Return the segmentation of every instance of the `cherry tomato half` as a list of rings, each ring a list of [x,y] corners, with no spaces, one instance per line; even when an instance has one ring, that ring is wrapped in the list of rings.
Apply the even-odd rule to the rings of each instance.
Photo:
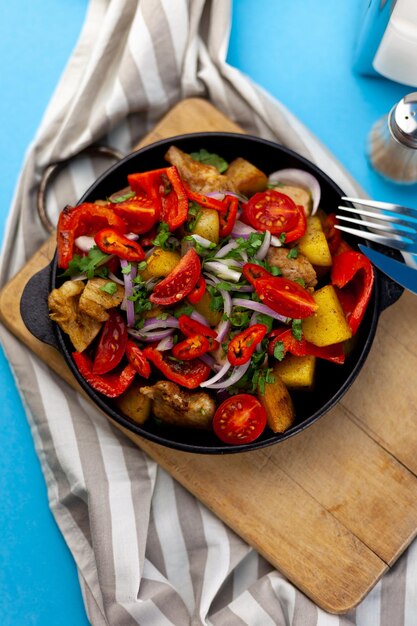
[[[272,277],[267,279],[263,278],[257,280],[255,284],[255,290],[262,303],[268,306],[281,315],[296,319],[303,319],[312,315],[317,309],[317,305],[312,296],[307,290],[297,283],[289,279],[282,277]]]
[[[239,394],[226,399],[218,408],[213,419],[213,428],[215,433],[223,442],[231,444],[243,444],[251,442],[257,439],[263,432],[267,422],[266,411],[259,401],[253,396],[249,394]]]
[[[292,199],[288,196],[275,190],[269,190],[254,194],[244,206],[243,213],[250,225],[258,231],[264,231],[268,230],[273,235],[280,235],[286,233],[285,241],[290,242],[299,238],[305,233],[306,227],[306,218],[304,210],[301,206],[297,206]]]
[[[126,345],[128,337],[127,326],[123,318],[115,309],[110,309],[109,316],[103,327],[92,368],[92,374],[104,374],[115,368],[121,361],[125,352]]]
[[[185,255],[171,273],[156,285],[149,299],[154,304],[164,306],[168,306],[178,302],[190,294],[196,285],[201,273],[201,264],[198,255],[192,247]]]
[[[247,281],[255,287],[255,281],[261,278],[265,278],[267,279],[272,277],[273,275],[261,266],[254,263],[245,263],[242,268],[243,273]]]
[[[239,333],[232,338],[228,347],[227,356],[230,363],[234,366],[239,366],[248,362],[255,350],[257,345],[264,337],[267,331],[267,326],[263,324],[254,324]]]
[[[210,343],[208,338],[202,335],[195,335],[191,337],[188,337],[174,346],[172,350],[172,353],[175,358],[188,361],[199,357],[210,350]]]
[[[132,340],[128,340],[126,344],[126,356],[129,362],[135,369],[138,374],[144,378],[149,378],[150,372],[150,367],[149,363],[144,355],[142,351]]]
[[[195,286],[192,290],[187,297],[191,304],[195,304],[200,301],[204,294],[206,290],[206,282],[202,273]]]

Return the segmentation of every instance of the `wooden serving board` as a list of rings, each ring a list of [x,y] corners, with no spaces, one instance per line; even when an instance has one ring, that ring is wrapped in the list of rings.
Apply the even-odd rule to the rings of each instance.
[[[335,613],[345,613],[359,602],[401,554],[417,533],[417,387],[412,374],[417,371],[417,299],[406,292],[399,301],[382,314],[372,350],[358,378],[338,406],[308,429],[285,442],[254,452],[222,456],[200,455],[171,450],[149,442],[123,429],[126,435],[217,515],[323,609]],[[48,263],[53,254],[55,243],[52,237],[0,293],[0,319],[11,331],[69,383],[79,388],[63,359],[56,350],[38,341],[26,330],[19,313],[20,295],[29,278]],[[191,98],[177,105],[140,145],[181,133],[203,131],[243,131],[205,101]]]

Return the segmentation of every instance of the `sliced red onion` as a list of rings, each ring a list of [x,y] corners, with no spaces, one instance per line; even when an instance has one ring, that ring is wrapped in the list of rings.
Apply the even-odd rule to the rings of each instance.
[[[179,324],[178,319],[173,316],[169,316],[165,319],[151,318],[145,320],[142,330],[147,333],[149,331],[154,330],[158,328],[178,328]]]
[[[70,280],[75,282],[76,281],[88,280],[87,279],[87,275],[85,274],[78,274],[80,275],[72,276]]]
[[[203,194],[207,197],[222,201],[224,199],[225,195],[225,193],[223,192],[211,192]]]
[[[282,241],[276,236],[271,236],[271,243],[270,241],[271,246],[276,247],[281,247],[282,245]]]
[[[230,323],[229,319],[223,319],[216,327],[217,336],[217,340],[222,343],[228,334],[230,329]],[[223,290],[220,290],[220,293],[223,299],[224,305],[224,314],[229,318],[232,308],[232,299],[229,293]]]
[[[139,239],[139,235],[135,233],[131,232],[125,235],[129,240],[135,241]]]
[[[125,281],[116,276],[113,272],[109,271],[108,276],[112,281],[123,286],[125,285]]]
[[[239,281],[241,276],[241,272],[236,271],[230,268],[222,262],[218,261],[210,261],[205,263],[205,267],[209,270],[213,271],[218,277],[235,282]]]
[[[257,233],[258,231],[250,226],[249,226],[238,220],[236,220],[235,224],[231,233],[232,237],[238,238],[240,237],[246,239],[248,238],[250,234]]]
[[[231,367],[230,361],[226,361],[225,363],[217,373],[216,375],[209,379],[201,383],[200,382],[200,387],[205,388],[205,387],[209,387],[213,384],[220,380],[227,372]]]
[[[133,327],[135,324],[135,319],[134,302],[128,299],[133,295],[133,282],[137,274],[137,266],[134,264],[130,264],[131,269],[129,273],[123,275],[124,284],[125,288],[125,293],[123,301],[121,307],[126,311],[127,323],[128,327]],[[126,269],[129,265],[128,261],[124,260],[120,261],[122,269]]]
[[[310,192],[312,196],[313,205],[311,215],[315,214],[319,206],[321,195],[321,190],[320,185],[316,177],[306,171],[298,169],[283,169],[270,174],[269,179],[270,184],[275,182],[298,186]]]
[[[208,248],[215,247],[215,244],[211,241],[197,234],[191,234],[190,236],[199,244],[203,247]]]
[[[96,244],[93,237],[88,236],[84,235],[85,236],[80,236],[75,239],[74,242],[77,248],[78,248],[84,252],[89,252],[90,249],[96,245]]]
[[[235,248],[238,246],[237,242],[235,241],[231,241],[220,249],[215,255],[216,256],[214,257],[219,259],[224,257]]]
[[[210,325],[209,324],[205,317],[196,311],[195,310],[191,313],[190,317],[196,321],[208,327]]]
[[[264,238],[262,244],[255,255],[255,258],[262,261],[266,256],[267,253],[270,246],[271,238],[271,234],[269,231],[265,231]]]
[[[244,376],[250,365],[250,358],[246,363],[240,366],[235,367],[230,377],[219,382],[210,383],[210,384],[205,386],[209,389],[224,389],[236,383]],[[214,378],[210,380],[214,380],[215,376]]]
[[[173,334],[174,330],[170,328],[163,330],[152,332],[144,332],[141,330],[137,330],[132,328],[128,328],[128,333],[144,342],[160,341]]]
[[[205,353],[199,357],[199,359],[209,366],[212,370],[216,372],[218,371],[220,367],[212,355]]]
[[[174,344],[173,335],[171,334],[165,338],[160,341],[157,346],[157,350],[161,351],[166,351],[172,349]]]
[[[284,323],[288,323],[289,317],[283,316],[276,312],[266,305],[250,300],[237,298],[233,298],[232,301],[233,306],[238,306],[250,309],[255,311],[259,313],[265,314],[275,319]]]
[[[248,197],[243,194],[230,191],[226,191],[225,194],[227,196],[231,196],[236,197],[239,201],[244,202],[244,203],[248,201]]]

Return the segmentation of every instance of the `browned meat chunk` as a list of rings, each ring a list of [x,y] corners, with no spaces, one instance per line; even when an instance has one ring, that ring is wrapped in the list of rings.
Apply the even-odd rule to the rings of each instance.
[[[159,381],[155,385],[141,388],[139,392],[153,400],[152,411],[155,417],[166,423],[178,426],[209,429],[217,406],[207,393],[203,392],[192,393],[182,390],[179,386],[172,382],[168,381]]]
[[[233,181],[227,178],[227,176],[220,174],[214,166],[208,165],[195,160],[190,156],[174,146],[171,146],[165,155],[165,159],[171,164],[176,166],[182,178],[189,186],[194,191],[205,194],[211,192],[236,191]]]
[[[101,288],[110,281],[102,278],[93,278],[88,281],[81,295],[79,302],[79,310],[98,321],[103,322],[107,320],[109,316],[107,309],[118,306],[122,301],[124,297],[124,287],[116,283],[116,291],[112,294],[108,293]]]
[[[84,351],[97,335],[101,328],[101,323],[79,310],[79,303],[80,297],[84,289],[84,283],[81,281],[66,281],[59,289],[55,289],[49,294],[48,303],[51,319],[57,322],[62,330],[69,335],[71,341],[76,350],[80,352]]]
[[[283,276],[291,280],[300,279],[304,281],[306,287],[314,287],[317,283],[317,278],[316,273],[313,267],[306,257],[299,253],[296,258],[288,258],[289,249],[284,247],[280,248],[270,246],[266,259],[267,263],[271,266],[280,268]]]

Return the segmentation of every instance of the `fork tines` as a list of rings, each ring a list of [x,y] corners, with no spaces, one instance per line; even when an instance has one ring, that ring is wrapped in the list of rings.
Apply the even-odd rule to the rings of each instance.
[[[399,250],[417,253],[417,210],[395,204],[355,198],[341,197],[345,201],[360,205],[360,208],[356,207],[339,206],[338,209],[358,216],[357,218],[337,214],[338,221],[346,222],[360,226],[355,228],[338,224],[334,227],[340,230]]]

